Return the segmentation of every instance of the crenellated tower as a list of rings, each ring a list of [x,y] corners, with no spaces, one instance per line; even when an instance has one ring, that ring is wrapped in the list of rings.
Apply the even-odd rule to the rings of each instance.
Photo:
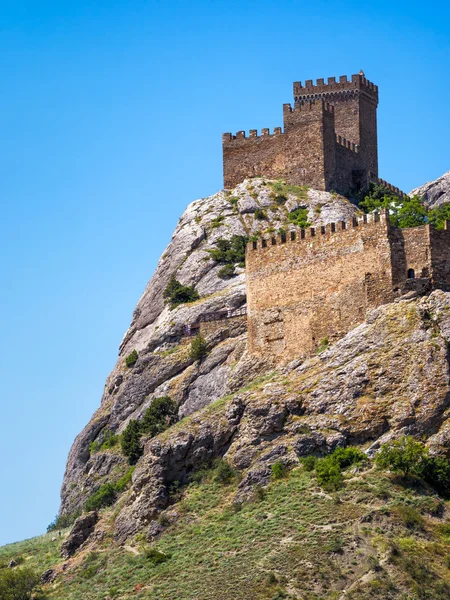
[[[251,130],[248,137],[244,131],[222,134],[225,189],[232,187],[249,177],[262,176],[270,178],[283,178],[291,183],[328,191],[334,190],[345,195],[353,195],[370,182],[378,180],[377,123],[378,88],[361,73],[351,76],[349,81],[346,75],[338,78],[318,79],[315,84],[310,80],[294,83],[294,103],[283,105],[284,128],[277,127],[271,134],[269,129],[263,129],[260,136],[256,130]]]

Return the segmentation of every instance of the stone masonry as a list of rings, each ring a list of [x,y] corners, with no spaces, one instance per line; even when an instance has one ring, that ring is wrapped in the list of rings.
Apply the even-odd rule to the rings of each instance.
[[[334,77],[328,78],[327,83],[319,78],[314,86],[312,80],[307,80],[304,86],[299,82],[294,82],[294,108],[289,104],[283,104],[284,131],[277,126],[271,134],[266,127],[259,136],[257,130],[250,130],[248,138],[244,130],[235,134],[225,133],[222,137],[223,153],[224,187],[231,188],[249,177],[263,176],[272,179],[284,179],[289,183],[311,187],[318,190],[335,191],[348,196],[356,194],[370,182],[378,180],[377,135],[376,113],[378,102],[378,87],[367,80],[362,71],[348,81],[346,76],[341,76],[338,83]],[[400,194],[400,189],[389,187]]]
[[[450,226],[440,232],[428,225],[407,229],[391,227],[388,213],[384,211],[379,214],[366,215],[361,218],[317,228],[300,229],[248,244],[246,257],[249,352],[253,354],[270,355],[281,360],[288,360],[312,354],[327,337],[330,342],[339,338],[366,319],[367,312],[410,291],[422,293],[434,289],[450,290]]]

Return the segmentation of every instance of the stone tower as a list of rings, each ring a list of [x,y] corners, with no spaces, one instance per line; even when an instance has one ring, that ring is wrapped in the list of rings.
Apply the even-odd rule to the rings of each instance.
[[[335,77],[328,78],[327,83],[322,79],[318,79],[315,84],[310,80],[294,83],[294,107],[287,103],[283,107],[284,130],[278,127],[271,133],[264,128],[259,136],[256,130],[250,130],[248,138],[244,131],[223,134],[224,187],[230,188],[249,177],[262,176],[275,179],[282,178],[291,183],[329,191],[334,190],[345,195],[351,195],[357,192],[371,181],[378,181],[377,134],[376,112],[378,103],[378,88],[360,72],[349,79],[342,75],[337,82]]]

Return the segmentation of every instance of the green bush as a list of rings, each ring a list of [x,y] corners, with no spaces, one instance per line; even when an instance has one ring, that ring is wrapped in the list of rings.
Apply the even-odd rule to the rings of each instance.
[[[429,222],[437,229],[444,229],[445,223],[446,220],[450,220],[450,203],[445,203],[429,211],[428,214]]]
[[[317,458],[311,455],[300,458],[300,461],[304,468],[307,472],[312,472],[315,468]]]
[[[379,467],[388,469],[396,473],[399,473],[406,477],[414,477],[419,478],[425,481],[444,497],[450,497],[450,463],[446,458],[430,455],[427,447],[422,443],[415,440],[410,436],[404,436],[402,438],[383,444],[376,458],[376,463]]]
[[[200,360],[206,356],[208,352],[207,343],[201,334],[197,334],[192,341],[189,353],[191,358],[196,361],[196,360]]]
[[[330,456],[319,459],[316,463],[315,470],[319,484],[326,490],[331,491],[341,488],[343,484],[343,476],[339,464]]]
[[[114,484],[116,492],[120,494],[121,493],[126,489],[128,488],[131,482],[133,473],[135,468],[133,465],[124,475],[123,477],[122,477]]]
[[[153,548],[151,548],[145,551],[145,558],[150,561],[153,565],[157,565],[165,562],[171,558],[171,555],[163,552],[161,552]]]
[[[326,350],[329,346],[329,341],[328,337],[322,339],[316,351],[317,354],[320,354]]]
[[[279,194],[274,198],[274,202],[275,200],[276,204],[281,205],[285,204],[287,201],[287,199],[285,195]]]
[[[308,227],[312,224],[308,220],[308,209],[305,207],[300,207],[289,213],[288,217],[288,221],[293,224],[303,229]]]
[[[366,191],[363,199],[359,203],[359,207],[367,213],[382,209],[388,209],[390,214],[390,220],[391,224],[397,227],[406,228],[422,225],[428,221],[428,212],[420,197],[416,196],[412,197],[407,196],[399,197],[390,190],[382,185],[371,182]]]
[[[141,430],[139,422],[136,420],[130,420],[130,421],[120,437],[121,448],[122,452],[129,460],[130,464],[135,464],[142,454],[143,450],[140,439],[141,435]]]
[[[153,437],[165,430],[171,425],[176,413],[176,405],[170,397],[166,396],[164,397],[159,397],[152,400],[150,407],[146,410],[140,423],[140,429],[141,433],[148,434]]]
[[[92,494],[86,501],[84,505],[84,508],[87,512],[100,509],[101,508],[112,505],[115,501],[116,497],[116,490],[114,484],[110,483],[105,483]]]
[[[103,441],[95,440],[90,444],[89,448],[91,455],[99,451],[114,448],[119,442],[119,436],[111,430],[106,430],[103,435]]]
[[[325,489],[330,491],[334,491],[342,487],[344,479],[341,471],[354,464],[360,463],[367,460],[366,455],[357,448],[349,446],[345,448],[338,448],[331,454],[322,458],[315,460],[314,467],[319,484]],[[312,461],[307,465],[312,467]],[[304,465],[306,458],[302,459]]]
[[[287,476],[288,470],[286,466],[283,462],[279,461],[271,465],[272,477],[272,479],[281,479]]]
[[[134,348],[133,351],[127,356],[125,360],[126,364],[127,367],[130,368],[137,362],[138,358],[138,354],[136,350]]]
[[[428,450],[422,443],[415,441],[413,437],[409,436],[405,436],[399,439],[391,441],[382,445],[376,457],[376,464],[382,468],[388,468],[394,472],[403,474],[405,477],[411,475],[420,477],[423,471],[428,454]]]
[[[264,210],[260,208],[257,208],[254,212],[254,217],[258,220],[266,220],[267,218],[267,216]]]
[[[225,216],[223,215],[217,215],[219,216],[215,217],[211,223],[211,228],[214,229],[222,225],[225,219]]]
[[[141,421],[133,420],[130,421],[120,437],[121,448],[124,455],[128,457],[130,464],[135,464],[144,451],[141,442],[141,436],[145,434],[153,437],[168,428],[173,422],[177,414],[176,406],[170,397],[166,397],[153,398],[150,406],[144,413]]]
[[[4,569],[0,570],[0,596],[1,600],[28,600],[32,598],[32,595],[39,583],[39,578],[31,569],[24,567],[26,568],[14,569]],[[40,594],[40,598],[44,598],[44,596]]]
[[[235,274],[235,269],[234,265],[230,264],[227,264],[221,268],[218,272],[218,276],[222,279],[228,279],[234,276]]]
[[[172,309],[181,304],[188,303],[198,300],[200,297],[194,286],[183,286],[173,275],[163,293],[163,297],[168,301]]]
[[[215,242],[216,248],[209,249],[208,252],[213,260],[219,264],[228,265],[234,265],[245,266],[245,251],[248,240],[248,236],[234,235],[229,239],[225,239],[221,238]]]
[[[224,484],[229,483],[236,475],[236,473],[226,460],[220,458],[215,460],[213,464],[214,472],[213,477],[213,481],[218,482]]]
[[[81,515],[81,511],[77,511],[69,515],[59,515],[61,516],[56,515],[54,520],[49,524],[47,528],[47,533],[55,530],[60,530],[68,527],[72,525],[76,519]]]

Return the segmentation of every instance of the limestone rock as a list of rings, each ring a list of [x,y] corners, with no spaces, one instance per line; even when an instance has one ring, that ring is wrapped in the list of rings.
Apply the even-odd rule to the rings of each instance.
[[[266,360],[249,358],[246,353],[246,331],[244,322],[223,322],[217,330],[208,334],[209,354],[200,364],[189,357],[189,342],[181,339],[184,323],[196,321],[204,313],[230,308],[235,309],[246,305],[245,270],[236,268],[237,275],[227,280],[218,277],[219,266],[211,258],[209,253],[219,238],[229,238],[233,235],[251,235],[257,232],[288,227],[287,213],[300,205],[307,207],[310,221],[316,225],[348,219],[355,214],[356,208],[346,199],[335,194],[309,190],[301,200],[289,193],[285,206],[276,206],[270,182],[256,178],[242,183],[229,193],[223,191],[191,203],[181,217],[170,242],[134,311],[132,322],[122,341],[117,364],[107,379],[101,405],[83,431],[77,436],[69,455],[61,493],[62,499],[61,514],[72,514],[81,508],[86,498],[103,482],[109,480],[110,474],[125,459],[113,451],[92,453],[89,446],[94,440],[101,441],[107,431],[121,432],[131,418],[139,419],[155,397],[169,395],[179,406],[180,418],[203,408],[215,400],[238,389],[271,367]],[[200,301],[179,306],[172,310],[164,303],[163,292],[172,275],[186,285],[194,285],[201,296]],[[139,358],[132,368],[126,368],[125,358],[135,348]],[[256,219],[253,214],[259,208],[264,210],[267,218],[262,220]]]
[[[409,195],[418,195],[423,197],[428,207],[432,209],[445,203],[450,202],[450,170],[436,180],[429,182],[411,191]]]
[[[96,511],[93,511],[79,517],[75,522],[72,529],[69,534],[68,538],[62,543],[60,553],[62,558],[66,559],[72,556],[89,537],[93,532],[98,519],[98,515]]]

